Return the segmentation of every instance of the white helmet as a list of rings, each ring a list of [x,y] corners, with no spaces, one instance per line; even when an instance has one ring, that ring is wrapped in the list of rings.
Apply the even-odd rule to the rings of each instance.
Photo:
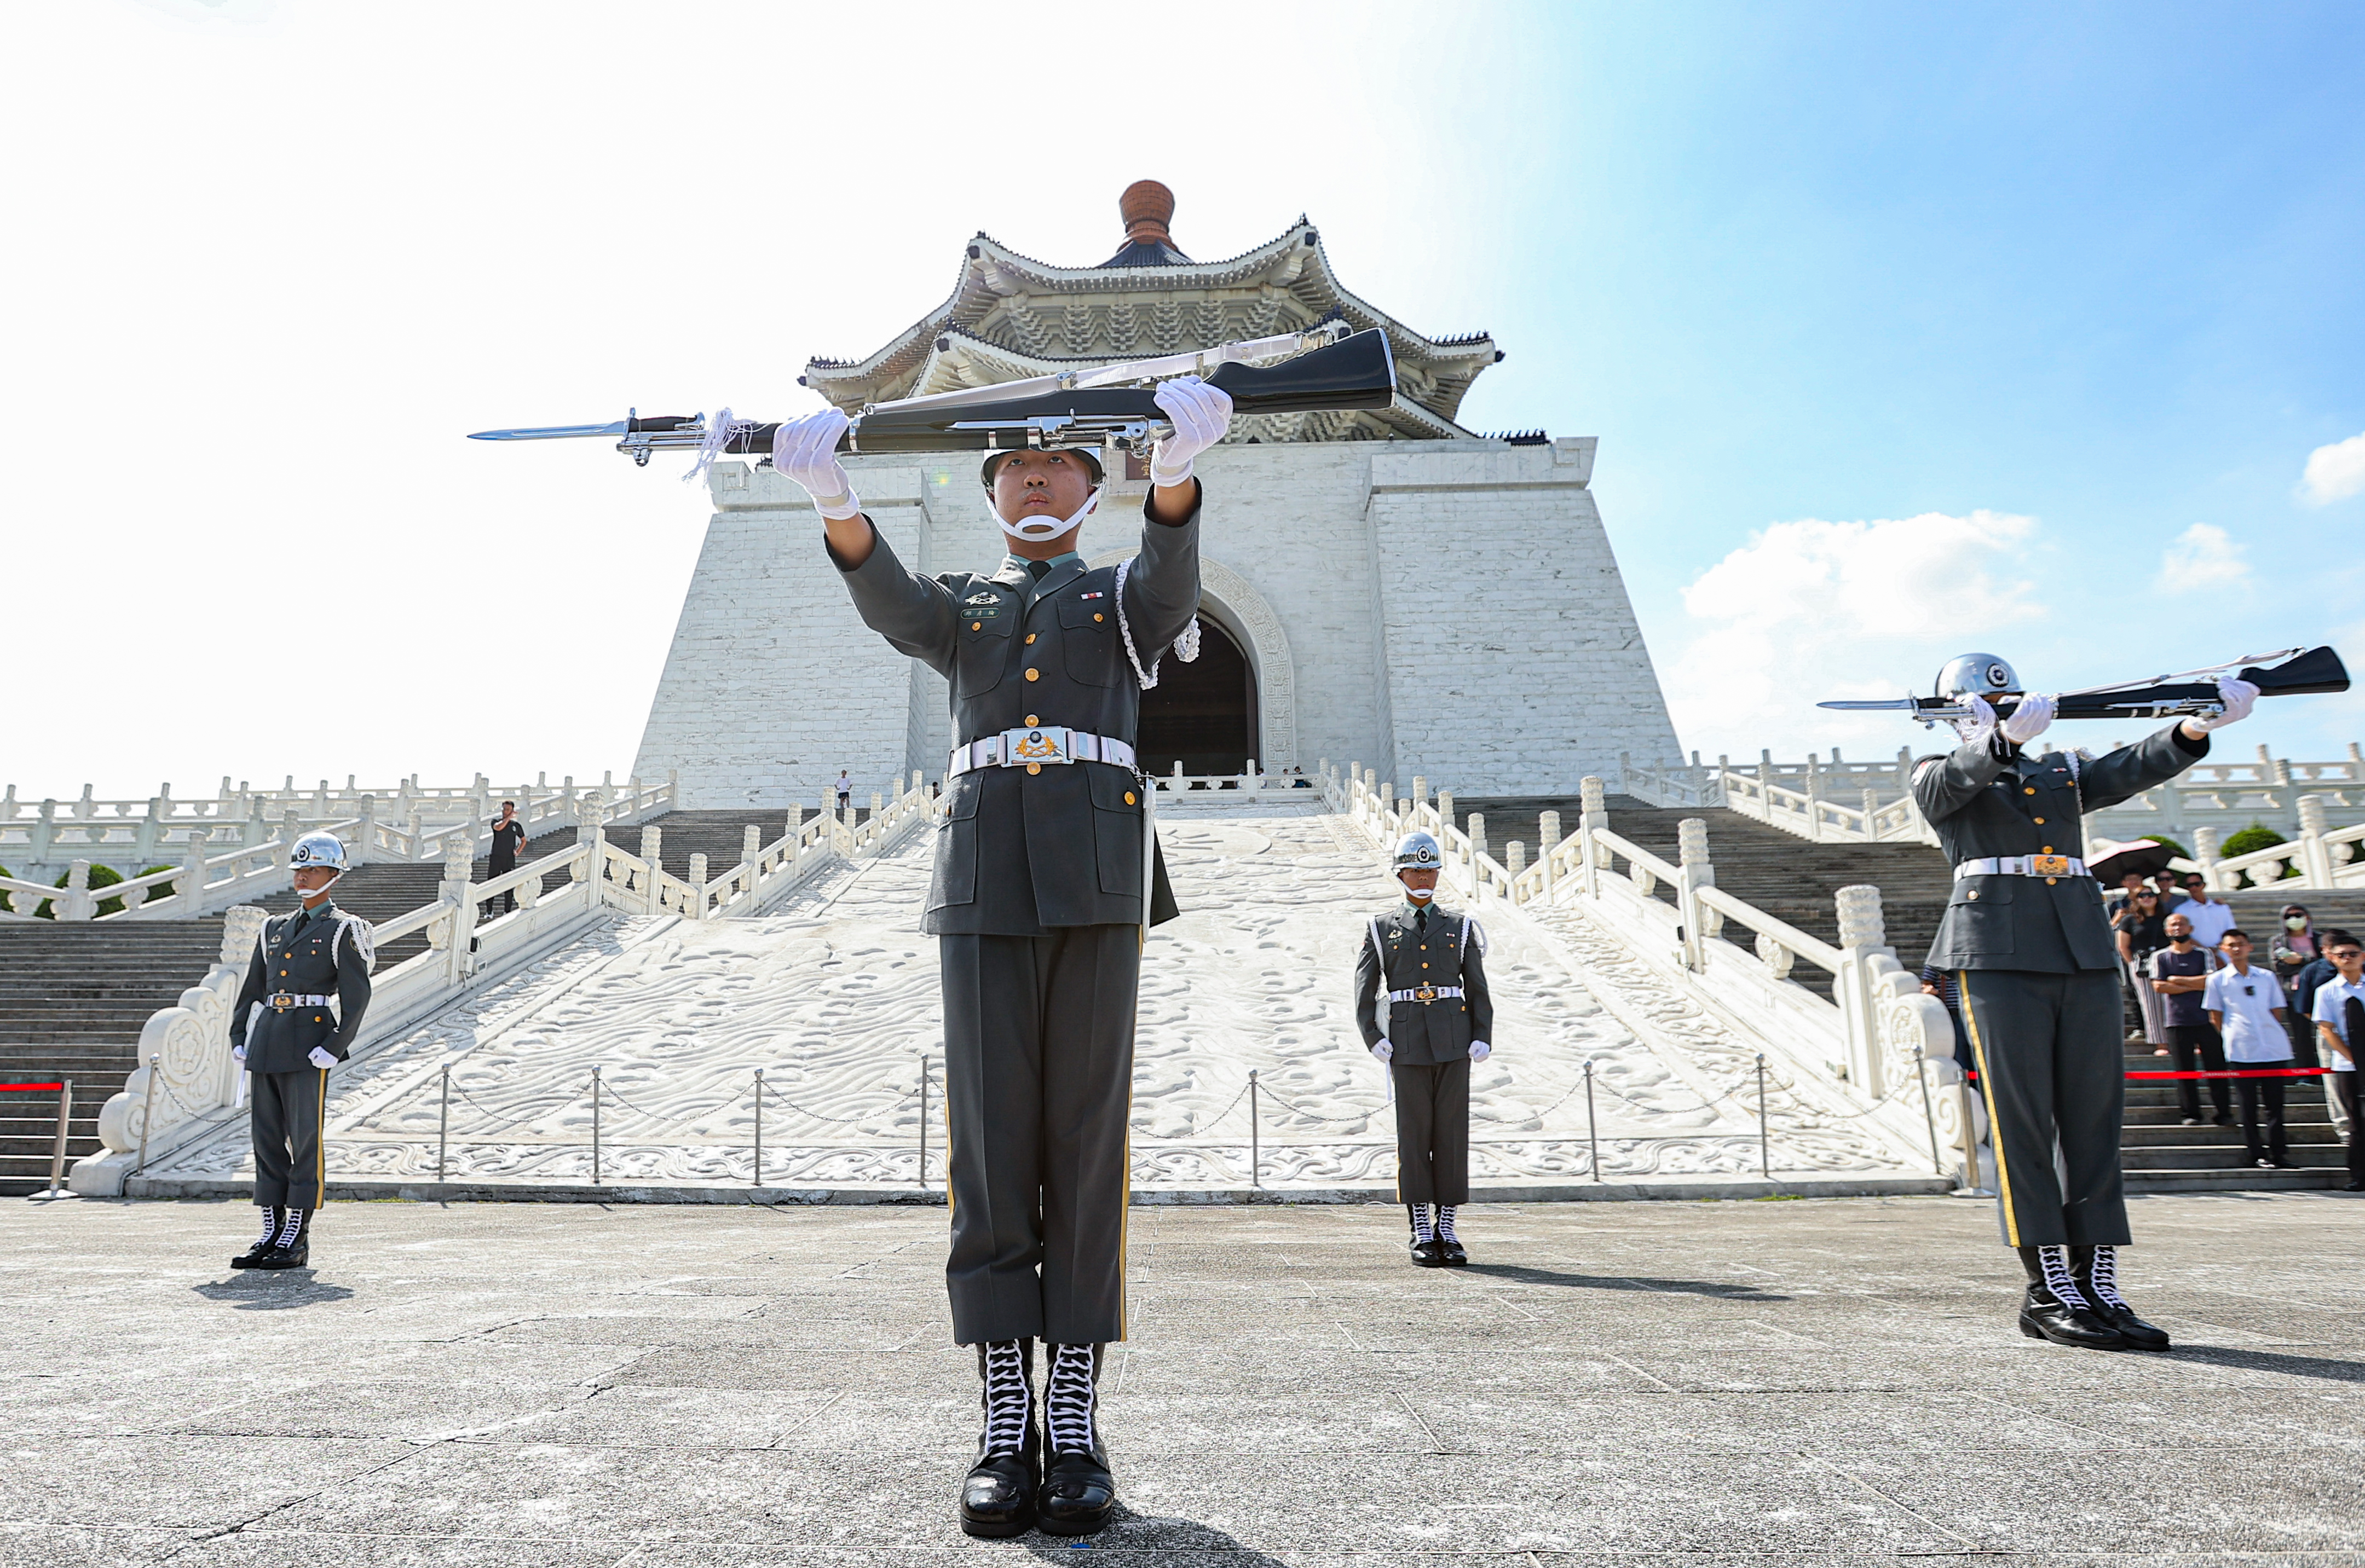
[[[1943,700],[1959,700],[1972,695],[1990,700],[2003,694],[2020,694],[2023,689],[2012,666],[1997,655],[1982,653],[1970,653],[1952,658],[1941,670],[1934,684],[1933,696]]]
[[[1399,872],[1407,869],[1441,869],[1442,862],[1441,849],[1437,839],[1427,831],[1416,831],[1404,836],[1397,846],[1393,858],[1393,868]]]
[[[310,867],[326,867],[342,873],[350,868],[346,847],[334,834],[322,831],[306,834],[297,840],[289,856],[290,869]]]

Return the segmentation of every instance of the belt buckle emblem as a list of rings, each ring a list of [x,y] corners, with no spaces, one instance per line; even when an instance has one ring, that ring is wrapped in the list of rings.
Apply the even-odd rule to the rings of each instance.
[[[269,1005],[274,1012],[285,1012],[293,1010],[297,1004],[291,993],[275,993],[269,1000]]]
[[[1435,986],[1425,984],[1415,991],[1415,1000],[1426,1003],[1436,1000],[1438,993]]]
[[[2070,874],[2069,857],[2058,855],[2038,855],[2029,857],[2031,874],[2044,876],[2062,876]]]
[[[1011,732],[1013,738],[1012,756],[1015,761],[1036,763],[1062,763],[1070,760],[1063,749],[1059,731],[1046,729],[1030,729]]]

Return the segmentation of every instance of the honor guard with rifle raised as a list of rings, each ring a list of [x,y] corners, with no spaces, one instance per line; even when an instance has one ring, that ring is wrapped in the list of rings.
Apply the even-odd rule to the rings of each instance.
[[[2137,1316],[2117,1288],[2117,1249],[2130,1241],[2120,1157],[2124,1091],[2123,1029],[2114,945],[2099,885],[2082,862],[2082,818],[2176,777],[2209,752],[2209,733],[2247,716],[2259,689],[2247,680],[2220,676],[2210,710],[2100,757],[2034,747],[2056,717],[2056,697],[2025,694],[2010,664],[1978,653],[1952,660],[1939,676],[1935,696],[1956,711],[1957,749],[1916,764],[1912,794],[1954,868],[1954,887],[1928,962],[1955,973],[1991,1130],[2003,1239],[2019,1252],[2029,1280],[2018,1323],[2027,1336],[2093,1349],[2167,1350],[2169,1335]]]
[[[301,837],[289,855],[299,908],[266,922],[230,1018],[230,1050],[248,1074],[255,1175],[254,1201],[263,1210],[262,1235],[249,1250],[231,1261],[234,1268],[283,1269],[307,1264],[311,1222],[324,1197],[325,1166],[322,1135],[328,1070],[346,1058],[371,998],[375,930],[367,920],[337,908],[329,890],[348,867],[346,848],[333,834],[319,831]]]
[[[1174,914],[1149,828],[1150,790],[1134,752],[1140,697],[1168,650],[1191,657],[1199,599],[1199,487],[1193,462],[1229,428],[1231,399],[1193,375],[1160,385],[1155,404],[1172,428],[1152,449],[1139,555],[1114,567],[1089,568],[1077,551],[1081,528],[1102,497],[1102,459],[1093,449],[1024,446],[986,455],[981,476],[1009,553],[992,573],[913,573],[870,525],[835,453],[849,421],[834,409],[780,427],[774,465],[809,491],[824,521],[827,549],[865,624],[949,680],[954,738],[924,928],[939,937],[946,1046],[950,1227],[947,1285],[955,1341],[977,1348],[983,1426],[958,1507],[969,1535],[1089,1534],[1107,1525],[1116,1502],[1096,1401],[1106,1346],[1124,1338],[1129,1121],[1138,976],[1149,924]],[[1039,1428],[1033,1388],[1036,1340],[1047,1358]]]
[[[1469,1096],[1472,1064],[1491,1055],[1492,1007],[1484,966],[1485,934],[1474,919],[1435,907],[1435,891],[1442,864],[1441,847],[1430,834],[1417,831],[1403,837],[1392,860],[1405,896],[1398,903],[1369,923],[1359,953],[1354,983],[1356,1019],[1366,1046],[1391,1072],[1399,1150],[1398,1196],[1408,1206],[1411,1261],[1424,1267],[1467,1265],[1467,1255],[1456,1234],[1456,1211],[1469,1200]]]

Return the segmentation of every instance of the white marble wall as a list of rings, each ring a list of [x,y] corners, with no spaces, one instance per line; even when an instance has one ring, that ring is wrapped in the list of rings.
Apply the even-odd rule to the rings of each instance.
[[[1491,442],[1225,444],[1200,460],[1208,493],[1203,550],[1263,603],[1209,607],[1236,626],[1253,610],[1269,611],[1280,633],[1259,651],[1261,696],[1288,693],[1294,709],[1266,767],[1358,760],[1404,786],[1417,774],[1452,780],[1463,794],[1574,792],[1583,774],[1614,769],[1619,752],[1672,759],[1677,746],[1648,655],[1588,488],[1594,441],[1583,437],[1538,447]],[[860,625],[822,550],[817,521],[799,489],[771,474],[723,463],[712,482],[717,505],[635,765],[644,778],[679,768],[685,807],[810,802],[846,767],[863,797],[898,769],[939,773],[949,743],[945,682],[898,656]],[[920,571],[991,570],[1003,553],[969,455],[852,461],[858,490],[898,555]],[[1139,530],[1138,497],[1113,495],[1084,533],[1088,557],[1130,545]]]

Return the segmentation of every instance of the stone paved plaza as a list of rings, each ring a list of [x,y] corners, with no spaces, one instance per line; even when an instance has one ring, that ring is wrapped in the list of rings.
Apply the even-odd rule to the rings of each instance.
[[[1469,1271],[1420,1272],[1403,1263],[1398,1212],[1380,1207],[1137,1208],[1132,1227],[1133,1332],[1104,1383],[1112,1451],[1129,1511],[1093,1543],[966,1541],[949,1507],[974,1430],[973,1364],[947,1343],[940,1209],[354,1204],[329,1210],[309,1271],[243,1276],[227,1269],[254,1211],[227,1203],[11,1202],[0,1209],[0,1277],[11,1341],[0,1396],[0,1562],[27,1563],[617,1565],[859,1564],[1105,1557],[1163,1564],[1900,1563],[1961,1555],[2050,1564],[2365,1562],[2365,1211],[2339,1194],[2138,1199],[2132,1288],[2184,1347],[2167,1358],[2071,1351],[2021,1339],[2008,1316],[2017,1269],[1993,1238],[1991,1205],[1938,1198],[1506,1206],[1471,1210]]]

